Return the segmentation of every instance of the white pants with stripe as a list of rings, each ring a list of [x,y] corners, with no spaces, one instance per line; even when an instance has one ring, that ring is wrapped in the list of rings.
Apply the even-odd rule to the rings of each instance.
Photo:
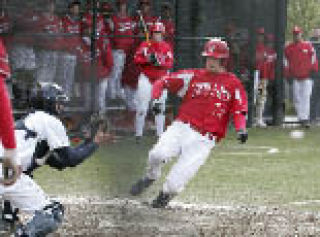
[[[310,101],[312,93],[313,83],[312,79],[308,78],[303,80],[295,79],[293,81],[293,98],[294,104],[297,114],[298,120],[309,120],[310,116]]]
[[[113,99],[117,98],[117,97],[121,98],[124,96],[123,94],[121,82],[122,74],[124,67],[126,56],[126,55],[123,50],[113,50],[112,52],[114,65],[111,72],[109,84],[110,90],[110,98]]]
[[[147,77],[142,73],[141,73],[138,80],[138,87],[135,96],[136,118],[135,128],[136,130],[136,136],[142,136],[145,123],[145,119],[149,108],[150,103],[152,99],[151,97],[152,89],[152,85]],[[155,121],[157,133],[157,136],[159,136],[163,133],[164,129],[165,121],[165,103],[167,96],[167,91],[165,90],[159,100],[155,100],[151,103],[159,103],[160,107],[161,113],[155,116]]]
[[[170,171],[163,186],[163,191],[167,193],[176,194],[182,191],[188,182],[192,179],[199,169],[206,161],[209,156],[211,150],[215,145],[215,139],[210,139],[206,136],[201,135],[200,133],[191,128],[189,124],[186,124],[175,120],[161,136],[159,140],[149,153],[149,156],[146,176],[151,179],[158,179],[161,175],[161,170],[162,166],[174,157],[177,157],[177,161],[173,166]]]
[[[32,213],[37,210],[42,210],[46,205],[50,204],[50,200],[41,188],[40,186],[35,183],[35,181],[28,176],[24,174],[22,174],[15,184],[10,186],[6,186],[0,185],[0,195],[4,199],[10,201],[13,207],[18,208],[23,212]],[[3,178],[1,164],[0,166],[0,177]]]

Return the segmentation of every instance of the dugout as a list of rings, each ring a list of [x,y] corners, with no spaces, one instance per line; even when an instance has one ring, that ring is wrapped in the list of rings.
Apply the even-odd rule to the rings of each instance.
[[[274,45],[278,55],[276,75],[276,79],[271,88],[272,94],[269,95],[268,102],[268,108],[265,115],[269,117],[272,124],[281,124],[284,116],[284,101],[282,73],[282,57],[285,39],[286,17],[287,4],[286,0],[272,0],[268,1],[260,0],[247,0],[243,1],[231,0],[214,0],[210,1],[200,0],[176,0],[177,43],[177,56],[176,58],[178,67],[191,67],[200,66],[203,60],[200,55],[201,50],[207,37],[222,37],[232,41],[241,48],[242,46],[247,44],[247,53],[248,77],[247,86],[250,104],[249,105],[249,121],[251,124],[254,110],[253,99],[253,67],[255,59],[256,28],[264,27],[265,31],[275,36],[275,43]],[[234,69],[237,74],[242,70],[239,56],[235,63],[236,67]],[[230,30],[234,31],[231,39],[227,35]]]
[[[210,37],[221,37],[231,41],[238,47],[245,48],[247,71],[243,72],[240,56],[234,61],[234,71],[242,77],[247,86],[250,104],[250,113],[249,120],[251,124],[254,109],[253,98],[253,68],[255,53],[256,29],[263,26],[266,32],[275,34],[275,45],[278,55],[276,78],[269,100],[269,108],[265,115],[269,117],[271,122],[278,125],[282,123],[284,94],[282,75],[282,56],[286,23],[286,0],[245,0],[241,1],[235,0],[164,0],[154,1],[152,7],[153,14],[159,16],[161,7],[164,2],[169,2],[172,7],[174,19],[176,26],[175,49],[176,69],[202,66],[203,61],[200,55],[204,42]],[[59,57],[69,49],[51,48],[55,55],[50,57],[41,54],[43,45],[48,40],[54,43],[58,40],[69,39],[75,35],[59,33],[50,34],[35,32],[32,21],[37,14],[48,10],[48,0],[31,0],[27,1],[13,0],[1,0],[1,33],[7,44],[11,64],[15,60],[23,64],[23,60],[32,64],[33,60],[35,65],[23,65],[24,68],[13,66],[13,81],[18,80],[18,90],[22,91],[28,87],[34,86],[32,80],[40,73],[49,74],[55,71],[54,79],[61,84],[65,83],[62,79],[62,74],[66,73],[59,63]],[[59,16],[66,14],[68,1],[55,0],[55,13]],[[135,16],[137,8],[137,0],[128,0],[130,14]],[[14,48],[27,43],[27,47],[32,48],[33,52],[27,50],[21,54],[14,52]],[[81,89],[76,82],[71,89],[76,93]],[[95,67],[93,62],[90,78],[95,78]],[[97,19],[95,13],[92,22],[95,26],[92,35],[97,31],[95,23]],[[91,50],[89,57],[94,57],[95,45],[89,49]],[[82,0],[80,11],[84,11],[86,1]],[[26,99],[28,95],[21,95],[19,105],[22,99]],[[98,14],[98,9],[92,7],[93,12]],[[91,80],[90,84],[96,84],[98,80]],[[39,72],[38,67],[47,69]],[[97,0],[91,0],[93,7]],[[107,1],[102,1],[114,4],[114,1]],[[23,14],[30,14],[25,18]],[[232,29],[232,34],[228,36],[228,34]],[[76,77],[84,76],[80,73]],[[93,101],[91,109],[95,106]]]

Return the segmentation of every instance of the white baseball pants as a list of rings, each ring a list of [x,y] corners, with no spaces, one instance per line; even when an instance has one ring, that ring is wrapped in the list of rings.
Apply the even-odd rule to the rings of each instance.
[[[125,99],[128,110],[133,111],[135,111],[136,110],[135,97],[136,90],[128,86],[125,86],[124,89]]]
[[[173,166],[170,171],[163,186],[163,191],[166,193],[176,194],[182,191],[188,182],[192,179],[199,169],[205,162],[209,156],[211,150],[215,145],[215,139],[211,140],[208,136],[204,136],[190,127],[190,125],[176,120],[161,136],[159,140],[149,153],[149,156],[146,176],[151,179],[158,179],[161,175],[161,169],[163,165],[172,159],[172,157],[177,157],[177,161]]]
[[[0,195],[5,199],[10,201],[13,207],[18,208],[22,211],[32,213],[37,210],[42,210],[46,205],[50,204],[50,200],[44,192],[39,185],[38,185],[28,176],[22,173],[21,176],[16,182],[16,183],[10,186],[6,186],[0,185]],[[0,177],[3,178],[1,164],[0,166]]]
[[[309,120],[310,116],[310,101],[312,93],[313,83],[312,79],[308,78],[303,80],[295,79],[293,81],[293,99],[297,115],[299,121],[304,120]]]
[[[122,74],[124,67],[126,55],[123,50],[114,50],[112,51],[114,66],[113,64],[112,72],[111,72],[109,84],[110,84],[110,98],[113,99],[117,98],[118,97],[122,98],[123,96],[122,91],[121,80]]]
[[[149,108],[149,105],[151,101],[152,85],[147,77],[142,73],[141,73],[138,80],[138,87],[135,95],[136,113],[136,121],[135,126],[136,132],[136,136],[142,136],[145,123],[145,119]],[[155,120],[157,136],[159,136],[163,133],[164,129],[165,121],[165,114],[164,116],[165,108],[165,103],[167,96],[167,91],[165,90],[162,95],[160,99],[152,101],[154,102],[152,103],[159,103],[162,113],[159,114],[155,116]]]

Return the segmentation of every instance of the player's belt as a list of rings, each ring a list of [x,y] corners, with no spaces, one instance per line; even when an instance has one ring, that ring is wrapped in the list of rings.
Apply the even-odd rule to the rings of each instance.
[[[189,122],[187,122],[181,121],[184,123],[188,125],[194,130],[201,134],[201,135],[206,137],[210,140],[215,140],[217,136],[216,135],[215,133],[209,132],[203,129],[201,129],[194,125]]]

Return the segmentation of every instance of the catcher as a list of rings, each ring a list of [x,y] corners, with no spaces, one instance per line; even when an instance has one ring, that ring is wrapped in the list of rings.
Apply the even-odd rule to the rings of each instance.
[[[54,232],[62,222],[64,213],[64,207],[58,202],[51,201],[39,186],[31,179],[34,170],[46,164],[55,169],[62,170],[68,167],[74,167],[80,164],[97,150],[99,145],[112,139],[110,135],[106,134],[99,129],[93,137],[93,139],[89,138],[83,143],[75,147],[70,146],[70,142],[64,126],[58,117],[63,113],[64,105],[68,99],[65,93],[57,84],[51,83],[41,83],[37,89],[33,91],[30,100],[33,109],[26,117],[16,122],[15,135],[17,142],[17,156],[21,161],[22,170],[24,174],[16,185],[10,186],[10,190],[4,190],[4,197],[11,202],[14,212],[9,202],[5,200],[3,218],[8,221],[16,221],[17,208],[24,212],[33,214],[31,220],[25,224],[19,224],[16,232],[16,236],[45,236],[49,233]],[[18,190],[23,184],[25,192]],[[4,153],[1,146],[0,153]],[[14,200],[9,196],[15,196]],[[24,198],[29,196],[29,199]]]

